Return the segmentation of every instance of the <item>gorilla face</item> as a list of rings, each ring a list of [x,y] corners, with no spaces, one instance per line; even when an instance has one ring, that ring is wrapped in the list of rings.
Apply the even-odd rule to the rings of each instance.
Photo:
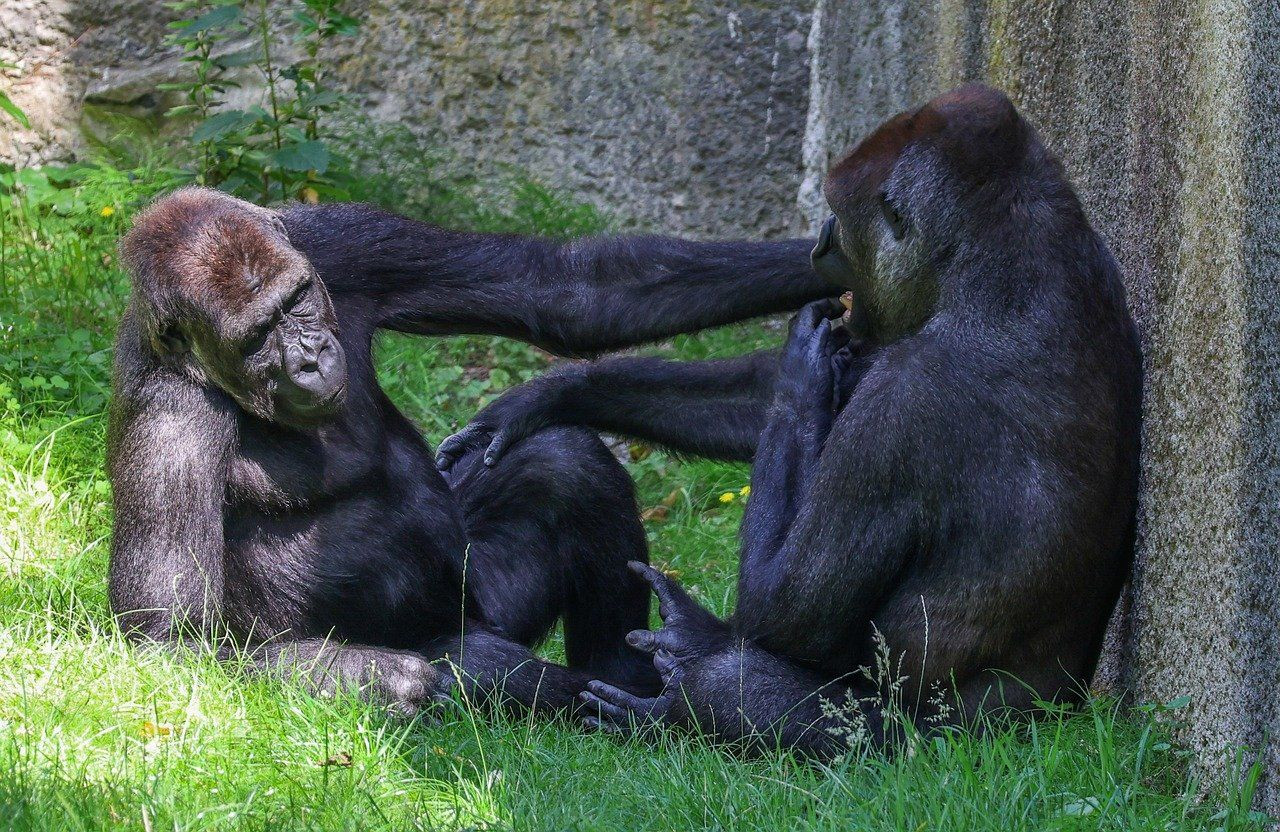
[[[983,188],[1016,166],[1025,153],[1029,133],[1010,101],[1001,92],[972,84],[941,96],[915,111],[898,115],[872,133],[830,171],[823,192],[834,214],[825,222],[812,255],[813,268],[830,282],[851,288],[855,302],[854,315],[865,322],[870,336],[883,343],[919,329],[936,308],[939,291],[938,276],[947,260],[992,207],[982,202]]]
[[[300,428],[315,427],[341,408],[346,385],[346,362],[331,300],[310,262],[290,245],[283,223],[275,212],[208,189],[189,189],[168,199],[163,209],[139,220],[120,248],[135,278],[135,301],[148,324],[158,353],[200,382],[210,381],[231,396],[244,410],[262,419]]]
[[[210,378],[248,411],[264,419],[300,428],[312,427],[335,414],[341,406],[346,382],[346,357],[337,336],[337,327],[331,299],[310,263],[290,247],[277,217],[265,224],[253,217],[228,236],[219,261],[211,264],[211,280],[224,288],[224,298],[235,296],[239,304],[209,326],[193,326],[188,333],[192,351]]]

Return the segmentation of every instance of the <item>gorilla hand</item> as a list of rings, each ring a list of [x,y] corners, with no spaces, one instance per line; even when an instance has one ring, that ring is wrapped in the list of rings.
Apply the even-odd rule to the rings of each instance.
[[[802,427],[813,432],[821,443],[830,429],[848,361],[849,332],[842,326],[833,327],[832,321],[841,317],[845,310],[838,300],[827,299],[808,304],[792,319],[790,333],[780,362],[776,398],[776,403],[786,408],[797,417]]]
[[[437,448],[436,463],[438,470],[447,471],[466,454],[485,446],[483,462],[492,467],[511,446],[547,427],[572,421],[566,406],[583,375],[579,365],[567,365],[507,391],[477,414],[462,430],[444,439]]]
[[[407,718],[414,717],[434,704],[448,701],[452,683],[450,676],[426,657],[413,651],[330,643],[324,639],[306,639],[293,642],[282,642],[265,645],[262,654],[254,657],[258,666],[273,668],[285,675],[300,674],[311,689],[323,696],[331,696],[341,691],[355,691],[386,707],[394,715]]]
[[[617,733],[629,733],[637,729],[657,724],[678,725],[689,724],[692,712],[690,682],[695,687],[701,665],[731,648],[732,638],[729,626],[702,608],[674,581],[648,565],[633,561],[628,566],[649,583],[659,600],[659,612],[664,625],[659,631],[637,630],[630,633],[626,640],[632,647],[651,654],[663,683],[663,689],[657,697],[639,697],[604,682],[592,681],[580,697],[591,715],[584,718],[585,725]]]

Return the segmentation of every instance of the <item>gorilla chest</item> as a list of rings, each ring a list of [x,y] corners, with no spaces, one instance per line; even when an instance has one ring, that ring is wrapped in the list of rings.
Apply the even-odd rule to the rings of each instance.
[[[239,449],[229,473],[227,500],[229,505],[276,511],[305,508],[315,503],[348,494],[379,474],[377,437],[361,434],[341,424],[309,432],[283,430],[259,423],[242,430]]]

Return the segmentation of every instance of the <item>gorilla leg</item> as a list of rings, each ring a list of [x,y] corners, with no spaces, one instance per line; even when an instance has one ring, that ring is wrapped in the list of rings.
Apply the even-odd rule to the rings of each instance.
[[[468,453],[449,474],[449,482],[463,508],[469,546],[466,571],[468,591],[481,607],[472,614],[494,633],[524,646],[537,645],[563,615],[568,666],[635,690],[654,690],[659,680],[650,660],[624,643],[627,632],[647,625],[649,600],[645,584],[626,568],[629,560],[647,561],[646,545],[630,477],[595,434],[586,429],[558,427],[541,432],[518,444],[493,467],[484,466],[480,453]]]
[[[876,691],[853,673],[833,679],[763,649],[699,606],[677,583],[651,567],[636,564],[632,567],[649,582],[658,596],[663,627],[656,631],[634,631],[627,640],[636,648],[652,655],[664,683],[659,696],[640,697],[595,680],[581,696],[586,724],[624,733],[652,723],[695,729],[750,750],[784,747],[812,757],[829,758],[849,749],[853,737],[877,747],[885,743],[885,726]]]

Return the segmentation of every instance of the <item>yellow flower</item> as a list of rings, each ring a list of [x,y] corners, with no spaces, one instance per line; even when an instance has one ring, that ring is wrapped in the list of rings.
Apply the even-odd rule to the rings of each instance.
[[[115,208],[110,205],[105,205],[100,211],[100,215],[103,217],[108,217],[112,216],[115,212]]]
[[[751,492],[751,488],[750,485],[746,485],[739,490],[739,495],[745,498],[749,496]]]
[[[735,493],[730,491],[722,494],[719,498],[719,502],[726,504],[730,503],[734,501],[736,497]]]

